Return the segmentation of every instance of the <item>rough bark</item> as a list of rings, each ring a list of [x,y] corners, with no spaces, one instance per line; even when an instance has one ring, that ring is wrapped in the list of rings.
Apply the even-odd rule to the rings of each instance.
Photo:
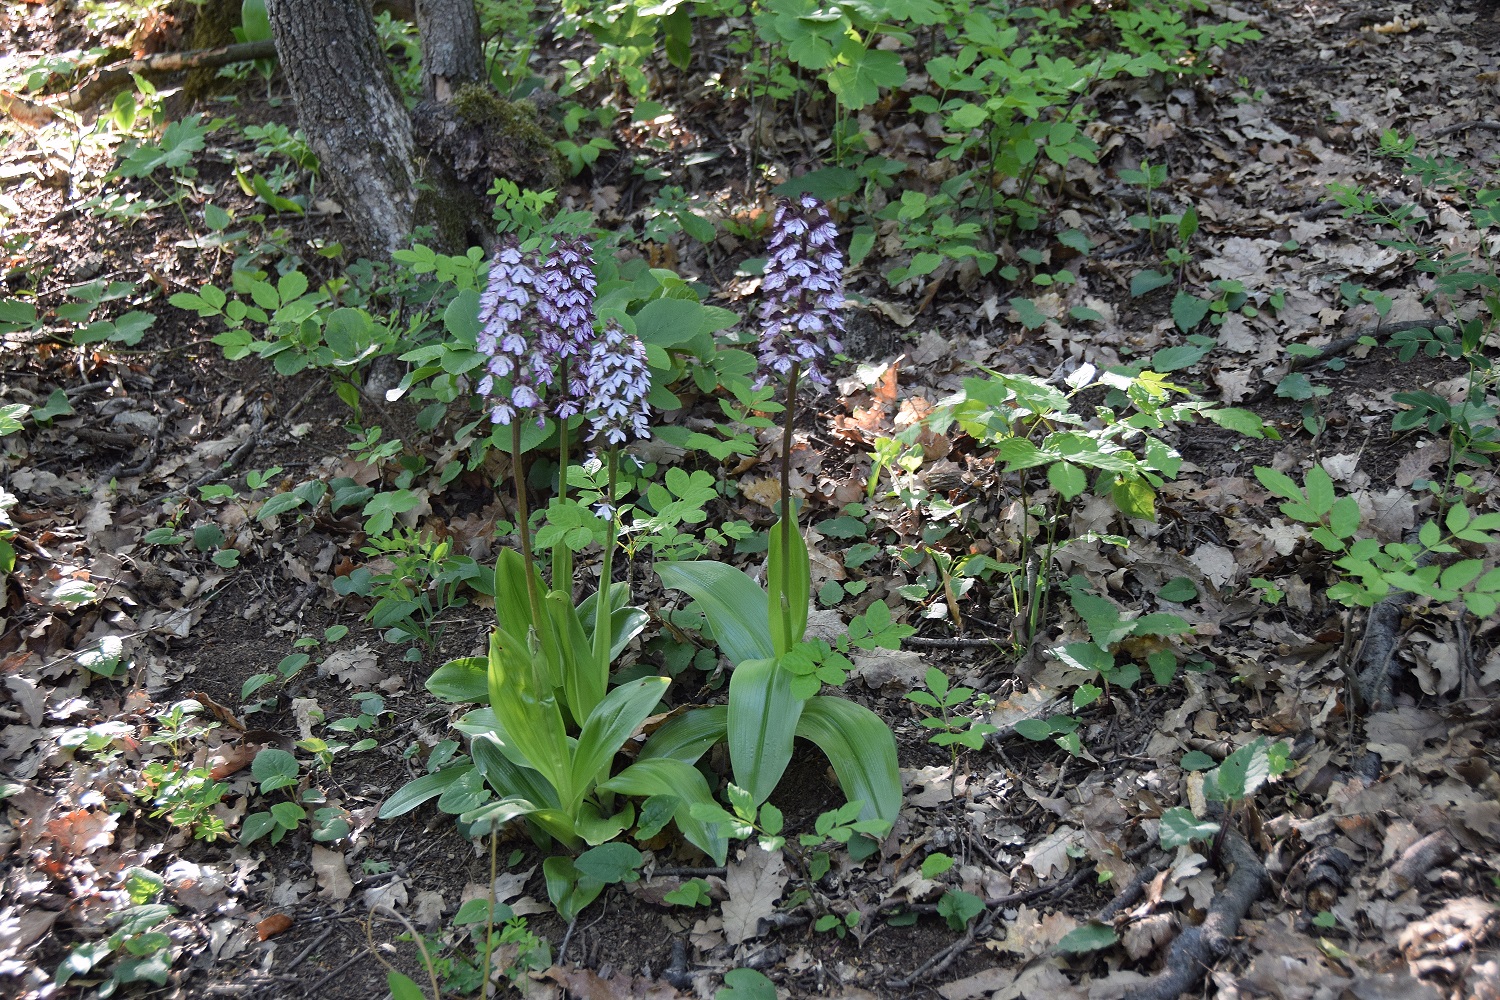
[[[204,0],[200,3],[194,3],[189,0],[178,0],[174,7],[184,19],[190,22],[188,45],[193,50],[215,49],[235,44],[233,28],[240,23],[241,3],[237,0]],[[201,66],[192,68],[183,83],[183,96],[192,103],[226,88],[228,81],[218,77],[218,67]]]
[[[480,82],[484,71],[477,12],[473,0],[417,0],[415,7],[416,22],[422,49],[422,77],[424,98],[447,103],[461,85]]]
[[[418,213],[420,177],[412,123],[390,75],[368,6],[332,0],[269,0],[268,12],[283,70],[298,110],[299,120],[350,221],[370,251],[383,254],[402,247],[421,220]]]

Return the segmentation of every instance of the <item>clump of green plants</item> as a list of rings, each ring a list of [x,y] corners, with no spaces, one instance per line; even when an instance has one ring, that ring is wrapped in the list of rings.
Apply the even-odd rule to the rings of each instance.
[[[1019,568],[1010,578],[1012,605],[1018,620],[1017,642],[1035,634],[1046,613],[1053,558],[1065,546],[1086,540],[1125,545],[1124,535],[1105,533],[1073,538],[1063,531],[1074,504],[1086,495],[1108,499],[1122,517],[1155,520],[1157,489],[1178,474],[1182,460],[1159,432],[1167,426],[1200,417],[1256,437],[1268,434],[1259,418],[1247,410],[1218,407],[1188,398],[1188,391],[1152,368],[1126,368],[1104,371],[1086,364],[1068,377],[1063,388],[1034,377],[985,371],[985,377],[965,378],[962,392],[896,437],[911,448],[923,426],[942,434],[956,429],[994,453],[1001,484],[1011,484],[1021,518],[1012,541],[1002,540],[1003,564]],[[1087,410],[1074,403],[1085,391],[1102,397]],[[1176,364],[1179,358],[1160,356],[1164,367]]]
[[[761,804],[772,794],[790,760],[794,738],[801,735],[828,755],[848,799],[862,803],[860,817],[893,822],[902,798],[892,735],[879,716],[843,698],[816,694],[825,683],[843,683],[843,666],[825,641],[805,642],[811,594],[809,557],[797,520],[790,487],[792,432],[798,386],[804,375],[815,384],[827,383],[821,363],[841,346],[835,336],[841,330],[842,256],[833,244],[837,233],[824,205],[807,194],[795,202],[784,201],[778,209],[762,291],[766,294],[759,354],[764,382],[775,376],[786,379],[786,405],[761,404],[782,414],[783,430],[779,520],[771,527],[764,589],[742,570],[720,562],[694,561],[660,564],[656,569],[666,586],[686,591],[704,612],[720,650],[733,662],[727,710],[701,709],[683,716],[682,726],[723,726],[735,782]],[[884,634],[872,637],[866,625],[864,639],[871,647],[897,641]]]
[[[1500,567],[1491,567],[1482,556],[1464,557],[1463,545],[1492,545],[1500,531],[1500,513],[1475,513],[1464,499],[1452,499],[1441,516],[1427,520],[1420,526],[1414,543],[1403,541],[1382,543],[1368,534],[1357,501],[1348,496],[1338,496],[1331,477],[1319,464],[1308,468],[1302,486],[1286,474],[1270,468],[1255,467],[1255,476],[1268,491],[1281,498],[1280,513],[1310,528],[1309,538],[1335,557],[1333,563],[1340,577],[1327,591],[1329,597],[1351,607],[1371,607],[1395,591],[1420,595],[1438,603],[1461,602],[1466,610],[1480,619],[1500,610]],[[1462,489],[1474,490],[1473,478],[1461,473],[1454,483]]]
[[[712,630],[714,640],[733,663],[728,705],[677,713],[641,744],[633,763],[615,772],[613,759],[665,695],[669,678],[645,675],[611,684],[611,663],[645,624],[644,614],[628,606],[628,584],[613,581],[622,510],[630,488],[620,481],[620,446],[648,433],[647,400],[657,393],[653,375],[671,371],[672,358],[651,365],[652,343],[631,333],[660,300],[662,319],[703,315],[693,301],[652,299],[633,316],[627,304],[635,289],[607,299],[596,290],[585,243],[555,240],[542,257],[512,238],[501,244],[477,308],[482,327],[476,345],[485,369],[479,385],[495,427],[507,430],[515,470],[516,546],[498,554],[494,589],[496,619],[487,656],[453,660],[437,670],[427,683],[428,691],[450,701],[488,704],[465,715],[457,727],[468,736],[467,756],[456,742],[427,760],[427,771],[399,790],[380,811],[395,816],[436,798],[439,809],[457,816],[472,835],[519,819],[569,852],[543,862],[553,904],[574,915],[608,884],[633,878],[640,852],[614,839],[629,829],[646,841],[669,824],[718,863],[724,863],[730,830],[697,761],[715,743],[727,740],[737,795],[755,809],[774,791],[789,761],[794,736],[803,736],[825,750],[849,799],[848,814],[819,835],[889,828],[902,797],[891,731],[870,711],[835,696],[818,696],[823,685],[842,683],[848,645],[804,642],[809,601],[809,561],[788,492],[769,540],[769,594],[740,570],[715,562],[677,562],[657,565],[665,581],[691,594]],[[805,371],[821,381],[822,372],[805,362],[826,355],[830,331],[800,324],[794,311],[810,287],[817,293],[809,315],[832,326],[841,294],[841,266],[832,248],[834,230],[822,206],[813,199],[782,208],[782,229],[771,245],[785,288],[775,294],[761,344],[761,370],[787,376],[790,402]],[[525,433],[549,417],[557,435],[559,496],[550,509],[547,527],[535,535],[525,482]],[[711,495],[696,495],[691,476],[668,477],[665,489],[636,481],[649,511],[662,525],[702,519],[696,513]],[[599,454],[575,497],[565,488],[580,485],[570,476],[569,433],[575,417],[587,417]],[[903,630],[874,607],[851,630],[852,640],[868,646],[895,645]],[[576,604],[572,554],[599,545],[599,590]],[[811,284],[798,284],[796,260],[813,260],[821,270]],[[551,580],[544,573],[536,542],[550,542]],[[764,392],[750,398],[758,408],[779,409]]]
[[[607,313],[602,334],[596,334],[595,276],[586,242],[559,240],[540,261],[512,238],[496,254],[479,308],[485,374],[479,384],[493,425],[509,430],[515,481],[518,548],[502,550],[494,573],[497,620],[486,657],[449,661],[428,680],[428,690],[448,700],[489,702],[459,724],[469,737],[470,760],[416,778],[382,807],[382,816],[397,815],[432,797],[476,833],[519,818],[570,850],[604,845],[637,821],[627,795],[677,803],[666,814],[689,840],[722,863],[726,842],[713,826],[691,818],[689,804],[713,801],[704,777],[690,763],[673,758],[643,759],[613,774],[613,757],[659,703],[669,682],[665,677],[641,677],[609,689],[610,664],[645,623],[642,612],[628,607],[628,587],[613,581],[613,556],[619,533],[617,506],[620,446],[649,432],[646,405],[651,386],[645,346],[632,332],[629,314]],[[524,470],[523,431],[546,415],[558,421],[560,468],[568,468],[568,422],[585,415],[604,458],[600,591],[575,605],[572,552],[565,544],[552,547],[552,585],[548,587],[535,553]],[[582,899],[580,857],[548,859],[549,891],[555,902]]]

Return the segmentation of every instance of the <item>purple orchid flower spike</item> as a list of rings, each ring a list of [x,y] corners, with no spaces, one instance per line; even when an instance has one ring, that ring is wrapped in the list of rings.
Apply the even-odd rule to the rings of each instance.
[[[550,362],[526,332],[541,286],[535,262],[531,255],[523,252],[515,239],[510,236],[497,248],[491,262],[488,282],[480,297],[479,318],[481,326],[476,345],[479,352],[487,357],[486,373],[477,387],[480,394],[494,397],[491,407],[491,423],[510,425],[518,414],[540,406],[543,392],[553,379]],[[496,392],[498,380],[510,381],[510,393]]]
[[[630,438],[642,439],[650,437],[646,399],[650,389],[650,376],[644,344],[637,337],[627,334],[616,324],[610,323],[593,346],[584,368],[584,378],[588,391],[587,408],[595,414],[591,417],[593,438],[612,446],[620,445]]]
[[[795,201],[783,200],[777,208],[761,290],[765,297],[760,308],[761,332],[759,355],[762,372],[761,385],[772,374],[787,376],[796,364],[809,380],[823,386],[829,382],[821,364],[831,355],[843,349],[837,335],[843,334],[843,255],[836,245],[837,229],[824,203],[808,193]]]
[[[582,237],[557,240],[543,267],[536,306],[541,322],[538,345],[557,362],[587,355],[594,340],[594,303],[596,284],[591,247]],[[559,419],[566,419],[580,413],[587,398],[587,385],[577,365],[569,371],[569,382],[560,396],[554,412]]]

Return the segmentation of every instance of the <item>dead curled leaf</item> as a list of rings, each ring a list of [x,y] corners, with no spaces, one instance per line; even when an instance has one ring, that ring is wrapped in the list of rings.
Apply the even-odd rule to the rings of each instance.
[[[1131,923],[1122,930],[1121,939],[1126,951],[1133,959],[1140,960],[1149,955],[1174,936],[1177,924],[1177,916],[1172,913],[1158,913]]]
[[[294,923],[293,918],[283,913],[277,913],[266,917],[255,924],[259,941],[265,941],[290,929]]]
[[[852,659],[854,668],[850,676],[862,679],[870,689],[889,689],[899,692],[909,691],[921,684],[927,668],[927,664],[920,653],[910,650],[876,651],[866,655],[855,655]]]
[[[369,645],[363,644],[352,648],[335,650],[318,667],[319,676],[333,676],[355,687],[366,687],[372,685],[382,677],[377,658]]]

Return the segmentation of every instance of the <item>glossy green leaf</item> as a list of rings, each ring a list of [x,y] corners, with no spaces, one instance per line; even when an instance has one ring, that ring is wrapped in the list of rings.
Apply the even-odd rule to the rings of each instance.
[[[595,802],[585,799],[580,805],[573,822],[573,827],[584,843],[593,846],[602,845],[614,840],[635,821],[635,811],[632,803],[625,801],[619,810],[606,816]]]
[[[766,800],[779,782],[790,760],[797,727],[805,703],[792,692],[792,674],[771,657],[741,662],[731,675],[729,690],[728,745],[735,782],[750,792],[757,804]]]
[[[608,662],[600,663],[595,660],[589,639],[577,612],[567,596],[557,592],[548,592],[543,599],[545,611],[549,617],[550,642],[546,643],[548,654],[554,659],[549,672],[560,677],[568,711],[575,722],[583,722],[604,697],[608,684]]]
[[[560,801],[566,803],[574,800],[570,766],[572,758],[561,712],[551,691],[538,690],[536,660],[522,642],[498,629],[491,633],[488,666],[490,705],[507,736],[507,742],[521,754],[527,764],[542,774],[557,790]]]
[[[265,0],[242,0],[241,9],[241,26],[245,42],[269,41],[273,38]]]
[[[840,99],[841,104],[852,110],[862,109],[878,100],[882,88],[889,89],[901,86],[906,81],[907,71],[898,53],[877,49],[865,49],[855,38],[849,38],[841,48],[838,56],[846,62],[827,73],[828,88]]]
[[[553,856],[544,860],[543,868],[548,894],[560,918],[565,921],[571,921],[603,891],[604,883],[580,871],[571,858],[564,856]]]
[[[1061,938],[1056,945],[1057,951],[1067,953],[1084,953],[1109,947],[1119,940],[1117,932],[1109,925],[1097,922],[1089,922],[1073,929]]]
[[[1207,841],[1211,839],[1217,834],[1220,825],[1217,821],[1200,820],[1188,809],[1181,807],[1175,807],[1165,811],[1160,818],[1159,839],[1162,847],[1168,851],[1196,840]]]
[[[617,687],[606,696],[586,721],[578,738],[571,769],[572,800],[564,798],[563,803],[571,811],[576,809],[577,803],[599,774],[605,771],[613,757],[656,707],[670,682],[666,677],[646,677]]]
[[[452,703],[482,703],[489,699],[487,660],[483,657],[465,657],[447,661],[430,675],[424,685],[429,692],[440,699]]]
[[[682,561],[656,565],[656,571],[666,587],[684,591],[696,601],[707,617],[719,648],[734,664],[775,656],[774,647],[766,628],[768,601],[765,591],[743,571],[724,563],[712,561]]]
[[[724,974],[724,987],[715,992],[715,1000],[776,1000],[777,992],[774,983],[762,973],[754,969],[746,968],[734,968]]]
[[[502,798],[517,797],[524,798],[544,808],[560,808],[561,804],[555,788],[537,771],[517,763],[506,754],[502,741],[493,734],[473,737],[470,742],[470,751],[474,764],[489,784]]]
[[[652,733],[638,755],[638,760],[666,758],[693,764],[713,745],[727,739],[728,707],[723,705],[689,710],[666,721]]]
[[[423,803],[440,796],[446,789],[473,769],[471,765],[460,765],[418,777],[399,788],[379,809],[378,818],[387,819],[399,816],[411,811]]]
[[[847,800],[863,802],[860,819],[876,818],[895,823],[903,799],[894,738],[884,721],[872,711],[840,697],[816,696],[807,701],[801,712],[795,734],[817,745],[831,763]]]
[[[666,757],[638,760],[608,781],[598,786],[601,790],[641,797],[660,795],[674,797],[673,819],[682,835],[720,865],[724,864],[728,847],[727,838],[716,823],[706,823],[691,816],[691,807],[695,804],[716,805],[704,775],[689,763]]]

